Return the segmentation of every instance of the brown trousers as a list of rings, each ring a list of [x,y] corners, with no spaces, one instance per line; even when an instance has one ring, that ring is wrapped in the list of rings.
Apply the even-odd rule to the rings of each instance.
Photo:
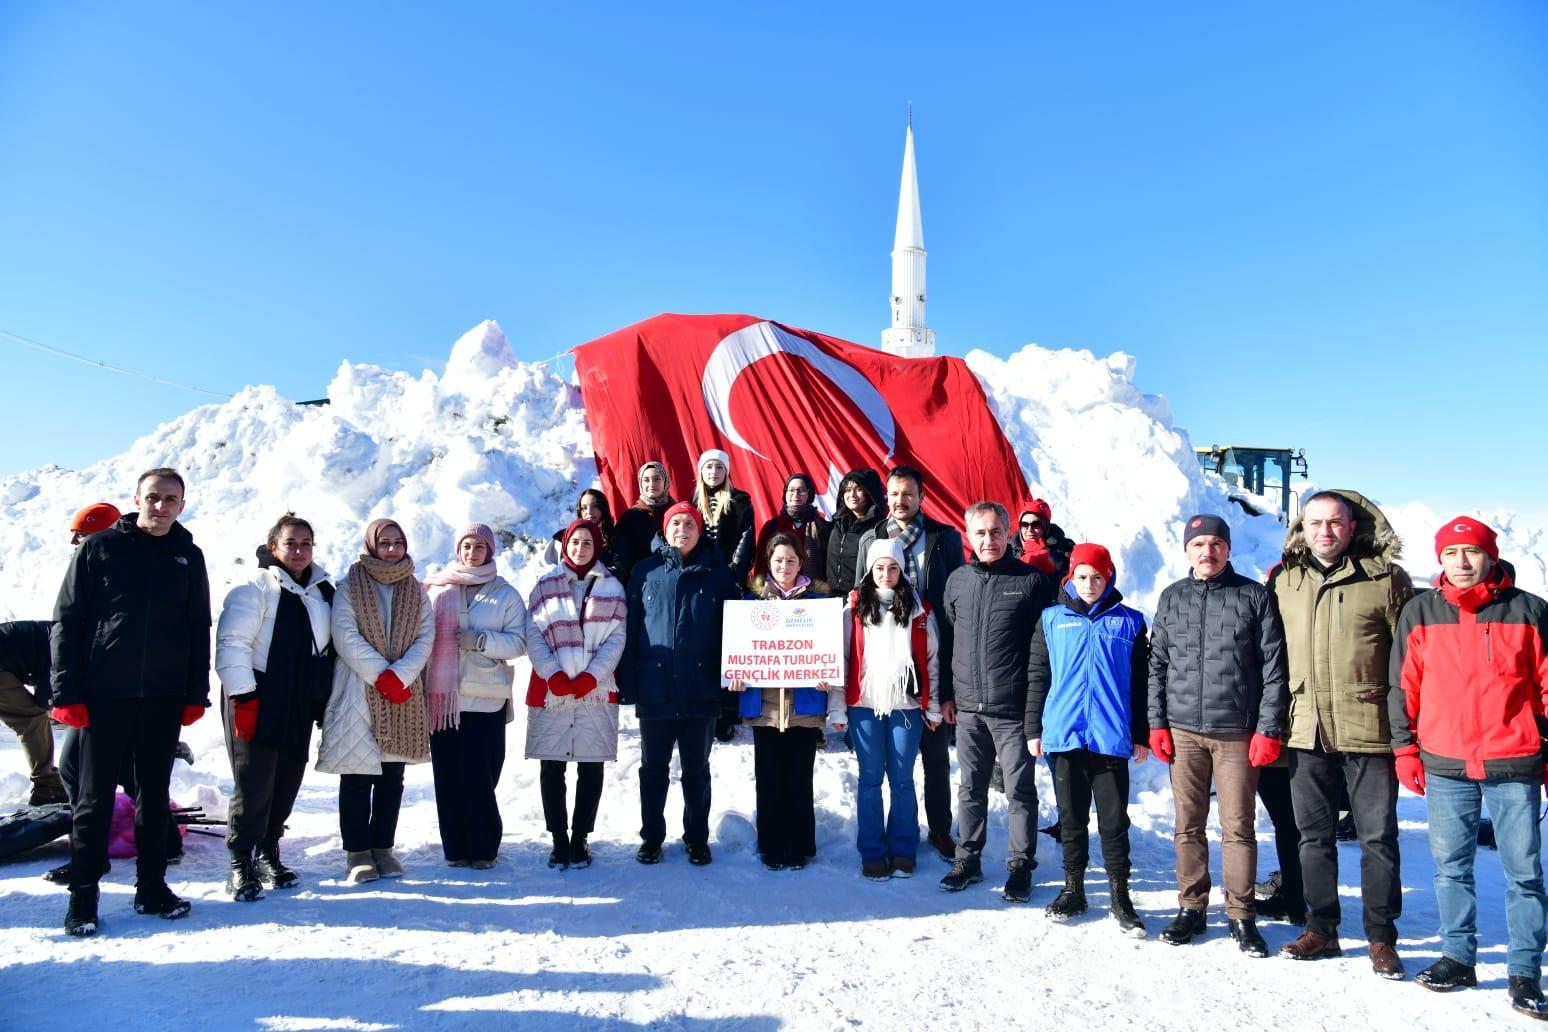
[[[1222,878],[1228,918],[1239,920],[1255,916],[1253,885],[1257,864],[1256,815],[1256,790],[1259,771],[1248,763],[1249,733],[1204,735],[1173,728],[1175,757],[1170,770],[1176,815],[1174,841],[1180,907],[1191,910],[1207,910],[1210,892],[1209,849],[1206,832],[1212,780],[1216,791],[1221,831]]]
[[[29,770],[29,774],[35,791],[59,793],[63,790],[59,775],[54,765],[54,743],[48,710],[39,705],[34,698],[14,675],[0,671],[0,720],[18,735]]]

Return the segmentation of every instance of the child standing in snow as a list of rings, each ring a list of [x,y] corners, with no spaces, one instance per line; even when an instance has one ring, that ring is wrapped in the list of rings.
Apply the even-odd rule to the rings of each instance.
[[[1111,886],[1112,913],[1124,932],[1141,937],[1146,933],[1129,897],[1130,852],[1128,836],[1129,761],[1144,762],[1148,757],[1145,701],[1149,652],[1143,615],[1121,603],[1111,556],[1103,546],[1086,543],[1075,545],[1059,602],[1043,611],[1031,643],[1028,712],[1029,749],[1035,757],[1047,753],[1053,757],[1065,871],[1065,888],[1045,910],[1050,918],[1062,922],[1085,911],[1084,876],[1088,861],[1090,809],[1095,797],[1105,866]]]
[[[862,875],[871,880],[913,876],[919,839],[918,815],[913,776],[924,727],[937,728],[942,718],[940,704],[934,693],[938,675],[936,621],[903,575],[903,544],[897,539],[872,540],[866,553],[868,574],[850,596],[845,615],[847,695],[850,737],[859,767],[857,791],[857,844],[862,860]],[[882,785],[884,776],[889,788],[889,801],[884,818]]]
[[[421,676],[431,652],[435,631],[433,611],[424,588],[415,576],[402,527],[388,518],[371,521],[364,535],[365,550],[334,597],[331,631],[337,655],[332,692],[324,719],[316,769],[340,775],[339,816],[350,884],[403,876],[403,866],[392,853],[402,796],[406,763],[424,762],[429,754],[428,718]]]
[[[447,864],[484,870],[495,865],[503,828],[495,791],[505,757],[505,725],[513,720],[511,660],[525,653],[527,646],[526,604],[518,591],[497,574],[496,543],[490,526],[472,523],[458,533],[453,563],[425,581],[435,622],[435,639],[426,673],[431,751],[440,836]]]

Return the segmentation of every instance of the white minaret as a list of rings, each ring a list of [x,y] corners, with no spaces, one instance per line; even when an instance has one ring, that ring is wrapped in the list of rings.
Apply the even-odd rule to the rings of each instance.
[[[914,152],[911,113],[910,109],[905,146],[894,248],[892,254],[891,326],[882,332],[882,349],[897,356],[909,358],[934,356],[935,352],[935,333],[926,327],[925,303],[926,295],[925,258]]]

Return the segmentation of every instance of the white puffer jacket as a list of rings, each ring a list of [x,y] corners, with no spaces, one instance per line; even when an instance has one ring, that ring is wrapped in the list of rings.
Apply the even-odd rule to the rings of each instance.
[[[466,711],[470,699],[509,701],[512,697],[513,671],[510,661],[524,655],[527,649],[528,613],[526,604],[519,592],[500,576],[486,584],[472,588],[450,585],[434,588],[431,593],[432,599],[443,591],[456,591],[459,597],[459,628],[474,631],[484,636],[481,651],[464,651],[460,653],[458,691]]]
[[[318,652],[325,651],[331,639],[331,607],[320,589],[327,579],[326,571],[314,563],[311,582],[305,587],[300,586],[279,566],[265,567],[250,581],[232,588],[226,597],[218,622],[215,666],[226,697],[233,698],[256,691],[254,671],[265,671],[282,591],[297,595],[305,607],[310,621],[314,646]]]
[[[584,698],[546,694],[543,706],[529,706],[525,754],[528,759],[586,762],[612,761],[616,759],[619,717],[615,671],[623,653],[628,627],[623,617],[621,584],[598,562],[584,578],[577,578],[569,568],[561,564],[543,575],[533,590],[529,609],[528,652],[535,674],[546,680],[562,670],[573,677],[589,672],[598,686]],[[588,591],[595,592],[602,583],[610,585],[605,593],[618,603],[617,627],[598,642],[587,632],[585,648],[567,649],[557,656],[542,633],[546,621],[555,617],[578,624]],[[546,594],[552,596],[552,608],[539,604]]]
[[[390,664],[361,635],[347,582],[337,587],[332,610],[332,638],[338,658],[334,670],[332,693],[324,718],[316,768],[323,773],[380,775],[382,762],[424,762],[381,753],[372,732],[367,692],[375,692],[374,681],[390,668],[406,687],[419,677],[430,656],[434,637],[434,619],[430,602],[420,581],[411,580],[412,587],[422,595],[419,625],[414,642],[397,662]],[[391,613],[391,585],[369,581],[384,617]],[[424,704],[423,697],[406,705]]]

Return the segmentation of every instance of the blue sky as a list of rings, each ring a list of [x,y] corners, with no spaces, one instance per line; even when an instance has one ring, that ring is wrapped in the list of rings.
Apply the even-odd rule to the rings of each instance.
[[[455,337],[483,318],[499,319],[522,358],[542,358],[657,312],[749,312],[873,345],[887,321],[888,270],[906,103],[914,102],[932,322],[942,351],[1010,353],[1026,343],[1136,354],[1140,387],[1165,396],[1196,442],[1304,446],[1316,480],[1359,488],[1380,499],[1548,511],[1548,479],[1535,473],[1548,337],[1548,6],[1542,3],[1022,4],[945,10],[945,5],[458,5],[454,14],[412,4],[0,3],[0,329],[107,362],[221,392],[269,382],[290,398],[318,397],[343,358],[409,369],[438,368]],[[1,476],[50,462],[83,466],[206,399],[67,361],[0,340],[9,393]]]

